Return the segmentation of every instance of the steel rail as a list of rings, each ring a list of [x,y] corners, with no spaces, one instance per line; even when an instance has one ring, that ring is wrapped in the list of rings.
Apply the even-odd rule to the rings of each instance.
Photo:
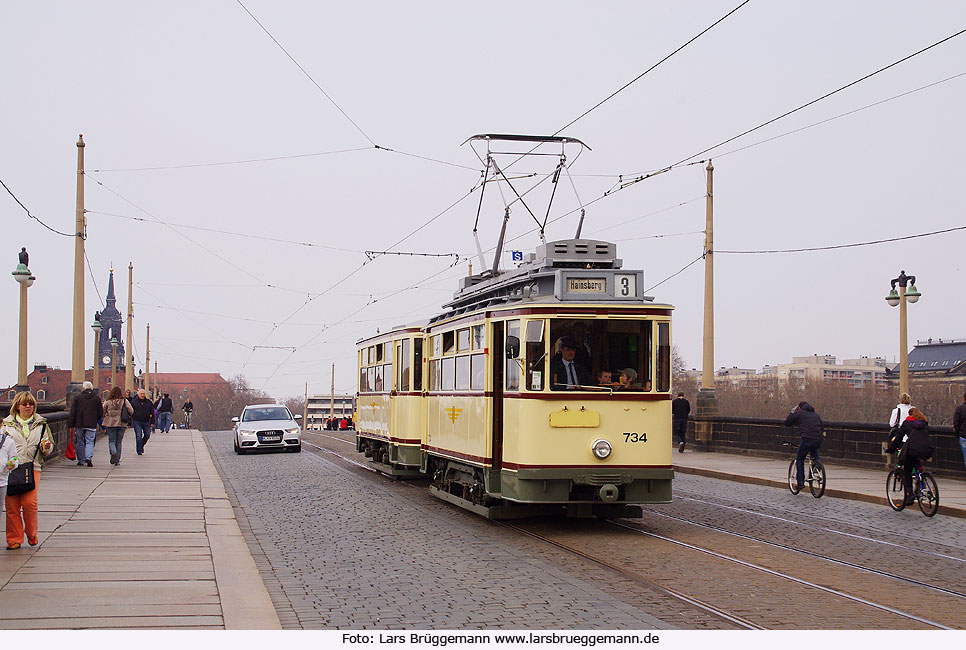
[[[637,574],[632,573],[566,545],[525,529],[517,525],[497,520],[493,522],[516,531],[578,556],[599,566],[606,568],[662,594],[669,596],[687,603],[746,629],[764,630],[765,628],[738,615],[668,587],[653,582]]]

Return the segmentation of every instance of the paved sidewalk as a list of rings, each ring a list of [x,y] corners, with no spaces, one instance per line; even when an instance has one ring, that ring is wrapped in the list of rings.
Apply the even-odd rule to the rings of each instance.
[[[39,485],[39,546],[0,552],[0,629],[281,629],[274,607],[236,522],[233,511],[202,436],[196,429],[153,434],[143,456],[136,455],[132,428],[125,433],[122,464],[110,466],[107,437],[98,439],[92,468],[78,467],[73,461],[61,460],[45,467]]]
[[[696,452],[687,447],[683,454],[674,449],[672,461],[676,471],[742,482],[773,486],[784,490],[788,489],[787,479],[788,465],[792,455],[784,459],[774,459],[718,452]],[[883,504],[888,507],[885,497],[886,469],[867,469],[843,466],[822,458],[828,473],[826,495]],[[940,496],[939,515],[966,517],[966,480],[947,477],[936,477]]]

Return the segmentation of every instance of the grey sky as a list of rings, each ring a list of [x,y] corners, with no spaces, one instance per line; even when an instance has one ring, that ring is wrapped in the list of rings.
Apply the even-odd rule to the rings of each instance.
[[[102,296],[113,263],[123,312],[129,260],[135,264],[135,349],[143,360],[146,322],[160,370],[240,373],[276,396],[328,391],[333,362],[338,390],[354,390],[354,341],[363,335],[434,314],[468,268],[442,259],[382,257],[364,266],[364,250],[385,250],[465,195],[479,179],[480,163],[463,141],[475,133],[553,133],[735,7],[739,0],[687,4],[646,2],[324,3],[243,0],[250,10],[355,123],[354,127],[235,1],[8,3],[2,21],[4,143],[0,177],[33,214],[65,233],[73,230],[77,134],[86,140],[88,255]],[[959,189],[965,170],[962,120],[966,75],[743,151],[732,151],[966,72],[965,34],[715,152],[715,248],[722,251],[817,247],[898,237],[964,225]],[[958,2],[752,2],[563,133],[590,145],[570,169],[581,200],[588,203],[627,177],[675,163],[966,28],[966,5]],[[964,236],[959,232],[895,243],[825,252],[716,256],[716,366],[756,367],[814,353],[845,357],[898,355],[898,312],[883,300],[900,268],[916,276],[924,298],[910,308],[909,338],[966,337],[959,302]],[[648,288],[700,256],[704,223],[704,164],[681,168],[620,191],[589,206],[583,236],[615,241],[626,267],[644,268]],[[70,367],[73,241],[44,229],[3,192],[0,199],[5,234],[2,258],[12,271],[21,245],[31,253],[29,361]],[[675,307],[675,341],[690,368],[701,365],[703,270],[699,262],[652,292]],[[476,192],[394,250],[472,255]],[[16,379],[17,284],[8,276],[2,290],[8,305],[0,363],[9,384]],[[526,211],[515,208],[509,226],[514,248],[532,250],[539,242]],[[484,207],[480,230],[484,248],[494,245],[504,206],[493,192]],[[263,159],[352,149],[360,151],[249,163],[136,171],[112,171]],[[578,206],[569,182],[559,187],[550,220]],[[547,239],[571,238],[577,224],[575,214],[550,225]],[[102,303],[87,277],[87,323]],[[241,237],[213,230],[332,246],[341,250]],[[454,165],[374,149],[377,145]]]

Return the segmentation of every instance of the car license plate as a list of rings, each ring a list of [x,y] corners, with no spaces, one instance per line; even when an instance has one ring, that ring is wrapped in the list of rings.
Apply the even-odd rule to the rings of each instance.
[[[280,442],[282,438],[281,436],[262,436],[260,439],[261,442]]]

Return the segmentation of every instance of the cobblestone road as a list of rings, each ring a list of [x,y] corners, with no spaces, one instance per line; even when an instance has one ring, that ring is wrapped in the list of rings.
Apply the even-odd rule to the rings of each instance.
[[[285,628],[632,629],[669,628],[704,629],[730,628],[733,624],[648,588],[634,580],[432,498],[423,485],[392,481],[323,453],[262,454],[239,457],[232,453],[230,431],[205,434],[211,453],[236,504],[243,530],[249,525],[248,541]],[[709,546],[724,552],[748,552],[763,563],[803,565],[816,581],[853,580],[824,560],[803,561],[801,555],[756,544],[666,517],[677,517],[767,540],[819,552],[960,591],[966,583],[966,534],[961,519],[908,517],[877,505],[852,501],[798,497],[776,489],[680,474],[675,481],[675,504],[650,507],[640,522],[647,530]],[[773,628],[874,627],[854,604],[835,604],[802,622],[794,616],[800,603],[790,601],[788,585],[777,579],[750,578],[744,573],[628,532],[603,531],[601,522],[538,523],[541,532],[635,569],[645,577],[693,595],[740,605],[741,615]],[[927,594],[945,613],[944,622],[963,628],[962,598]],[[356,457],[348,436],[309,436],[305,437],[346,456]],[[881,591],[890,578],[862,576],[864,588]],[[880,616],[878,627],[918,627]],[[742,598],[727,598],[740,590]]]

